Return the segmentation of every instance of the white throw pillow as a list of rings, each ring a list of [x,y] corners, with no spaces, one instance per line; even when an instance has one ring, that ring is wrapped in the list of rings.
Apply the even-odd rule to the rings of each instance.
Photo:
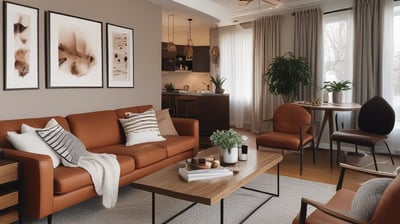
[[[50,156],[52,160],[54,169],[60,165],[60,159],[56,153],[34,132],[29,132],[18,134],[20,133],[12,132],[7,132],[7,138],[16,149],[27,152],[41,154]]]
[[[149,142],[163,141],[166,139],[161,136],[156,118],[154,109],[150,109],[142,113],[129,113],[129,118],[125,119],[119,119],[124,130],[126,139],[126,146]]]

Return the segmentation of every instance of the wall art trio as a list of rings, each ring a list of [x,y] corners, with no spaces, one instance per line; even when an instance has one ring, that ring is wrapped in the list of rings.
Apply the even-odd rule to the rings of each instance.
[[[46,88],[103,88],[103,31],[102,22],[50,11],[45,11],[45,38]],[[39,9],[32,7],[5,1],[3,5],[4,53],[4,90],[23,89],[39,89],[38,19]],[[133,29],[106,23],[107,67],[107,83],[109,88],[134,87],[134,36]]]

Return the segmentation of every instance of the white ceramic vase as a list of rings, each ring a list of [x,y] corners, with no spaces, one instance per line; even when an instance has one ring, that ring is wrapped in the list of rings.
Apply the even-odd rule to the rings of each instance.
[[[228,164],[226,165],[233,164],[234,164],[238,162],[238,148],[236,147],[234,147],[229,150],[220,148],[220,159],[223,164]]]
[[[343,95],[342,91],[338,91],[340,92],[333,92],[332,99],[333,104],[342,104],[342,95]]]

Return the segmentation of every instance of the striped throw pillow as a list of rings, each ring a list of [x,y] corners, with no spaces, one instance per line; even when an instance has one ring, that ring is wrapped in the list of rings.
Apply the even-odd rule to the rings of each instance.
[[[150,109],[142,113],[126,113],[127,119],[119,118],[120,122],[124,130],[126,139],[126,146],[149,142],[163,141],[166,139],[161,136],[158,125],[158,123],[156,118],[154,109]]]
[[[86,153],[86,148],[82,142],[72,134],[64,129],[59,125],[56,125],[49,128],[37,130],[36,131],[39,136],[58,154],[65,160],[73,164],[77,165],[80,157]]]

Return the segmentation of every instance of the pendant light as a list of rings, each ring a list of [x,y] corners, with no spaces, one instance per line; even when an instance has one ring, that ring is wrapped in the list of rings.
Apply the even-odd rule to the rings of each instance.
[[[167,48],[168,52],[176,52],[176,47],[174,43],[174,15],[173,13],[169,13],[168,16],[168,41]],[[170,29],[170,20],[172,20],[172,40],[171,42],[170,35],[171,37]]]
[[[190,18],[188,19],[189,23],[189,35],[188,39],[187,44],[184,49],[184,51],[187,61],[189,58],[189,60],[193,58],[193,42],[191,38],[191,23],[192,19]]]

